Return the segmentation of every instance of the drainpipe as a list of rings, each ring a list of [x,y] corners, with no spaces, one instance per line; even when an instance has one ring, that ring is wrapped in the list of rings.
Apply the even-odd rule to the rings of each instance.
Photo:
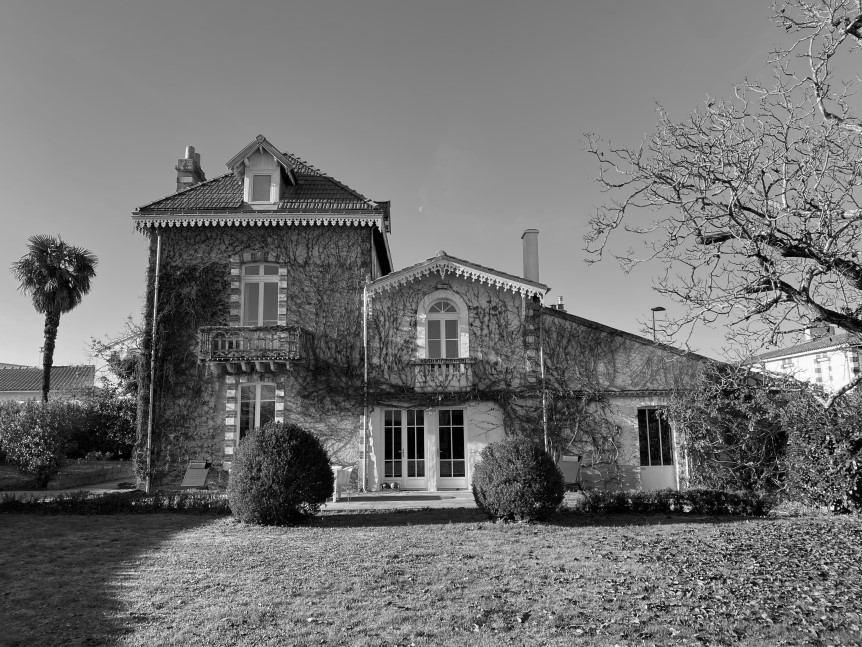
[[[155,358],[156,353],[157,321],[159,287],[160,265],[161,235],[157,229],[157,242],[154,287],[151,344],[150,373],[147,429],[146,456],[146,471],[145,490],[146,494],[150,494],[151,490],[152,434],[154,403],[153,404],[154,392]]]
[[[368,278],[366,278],[366,284],[363,288],[363,329],[364,383],[364,400],[362,450],[362,480],[361,491],[365,492],[367,485],[367,452],[368,430],[369,403],[368,392],[368,293],[367,288]]]
[[[539,316],[539,349],[540,369],[542,396],[542,417],[543,423],[544,445],[546,453],[550,453],[550,446],[548,430],[547,409],[547,399],[544,356],[543,347],[544,343],[543,336],[543,322],[544,318],[543,307],[543,299],[540,303]]]

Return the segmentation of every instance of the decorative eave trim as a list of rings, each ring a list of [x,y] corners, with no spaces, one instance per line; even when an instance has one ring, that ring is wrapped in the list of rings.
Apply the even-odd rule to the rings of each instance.
[[[259,213],[227,214],[175,214],[167,216],[133,214],[132,218],[137,232],[150,228],[228,226],[293,226],[375,226],[382,231],[383,223],[382,214],[336,215],[309,214]]]
[[[550,288],[512,280],[498,275],[461,264],[448,259],[440,258],[403,272],[381,278],[368,286],[368,295],[372,296],[409,283],[433,274],[439,274],[441,279],[445,279],[447,274],[453,274],[457,277],[477,281],[481,284],[486,284],[490,287],[498,288],[528,297],[538,297],[542,300]]]

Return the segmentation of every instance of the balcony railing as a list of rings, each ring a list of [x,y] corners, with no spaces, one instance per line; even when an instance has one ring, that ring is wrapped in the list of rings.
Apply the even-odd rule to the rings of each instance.
[[[231,327],[205,327],[200,329],[199,359],[207,362],[227,365],[228,372],[235,372],[238,367],[245,371],[251,370],[253,364],[256,370],[265,370],[267,362],[270,369],[275,370],[277,366],[303,360],[303,343],[307,333],[297,326]]]
[[[471,358],[443,358],[439,359],[424,359],[416,361],[415,389],[422,392],[435,391],[455,392],[469,390],[474,386],[473,367],[475,360]]]

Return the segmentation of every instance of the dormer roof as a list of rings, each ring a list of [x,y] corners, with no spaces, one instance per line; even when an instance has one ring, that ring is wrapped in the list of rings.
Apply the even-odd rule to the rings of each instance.
[[[249,156],[258,151],[270,154],[284,170],[288,180],[291,185],[295,186],[297,181],[293,165],[290,159],[276,148],[260,133],[256,138],[232,158],[227,163],[227,167],[232,173],[238,177],[242,176],[242,170],[240,170],[247,162]]]
[[[450,274],[528,297],[538,296],[541,300],[550,289],[547,285],[532,281],[451,256],[442,250],[434,256],[426,260],[398,271],[391,273],[368,284],[367,289],[369,295],[377,294],[434,274],[439,274],[443,280]]]

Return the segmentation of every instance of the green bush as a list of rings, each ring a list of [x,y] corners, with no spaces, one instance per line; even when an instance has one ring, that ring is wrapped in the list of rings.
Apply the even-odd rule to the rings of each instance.
[[[827,506],[834,513],[862,512],[862,414],[862,393],[849,393],[827,411],[810,398],[798,398],[785,411],[784,423],[789,430],[787,497],[808,506]]]
[[[137,402],[132,398],[119,396],[117,389],[105,388],[96,388],[78,400],[69,402],[67,406],[71,424],[69,424],[66,449],[66,458],[85,458],[90,453],[112,454],[115,458],[127,460],[131,457],[136,431]],[[51,407],[59,404],[52,401]]]
[[[318,438],[298,426],[270,423],[260,429],[253,431],[241,441],[235,455],[228,486],[228,497],[233,515],[244,522],[271,525],[280,525],[294,523],[317,513],[320,507],[333,493],[333,476],[329,458]]]
[[[0,492],[0,513],[31,514],[53,515],[58,514],[81,515],[145,514],[158,513],[170,513],[228,515],[230,511],[225,495],[196,491],[165,492],[157,491],[149,496],[139,490],[129,492],[118,492],[96,495],[86,492],[74,492],[45,498],[31,495],[23,497]]]
[[[493,519],[528,521],[548,519],[558,508],[564,498],[564,484],[563,477],[553,460],[540,446],[522,439],[510,439],[505,441],[491,444],[485,447],[473,471],[472,484],[475,502],[480,510]]]
[[[68,418],[65,414],[65,407],[44,405],[35,401],[20,403],[8,401],[0,404],[0,447],[7,461],[23,472],[33,476],[37,487],[44,487],[48,481],[59,469],[65,458],[68,433]]]
[[[749,491],[729,492],[720,490],[696,489],[679,491],[667,489],[651,491],[608,491],[594,490],[585,492],[580,500],[572,508],[579,512],[626,513],[672,513],[722,515],[763,516],[771,510],[775,503],[774,497]]]

